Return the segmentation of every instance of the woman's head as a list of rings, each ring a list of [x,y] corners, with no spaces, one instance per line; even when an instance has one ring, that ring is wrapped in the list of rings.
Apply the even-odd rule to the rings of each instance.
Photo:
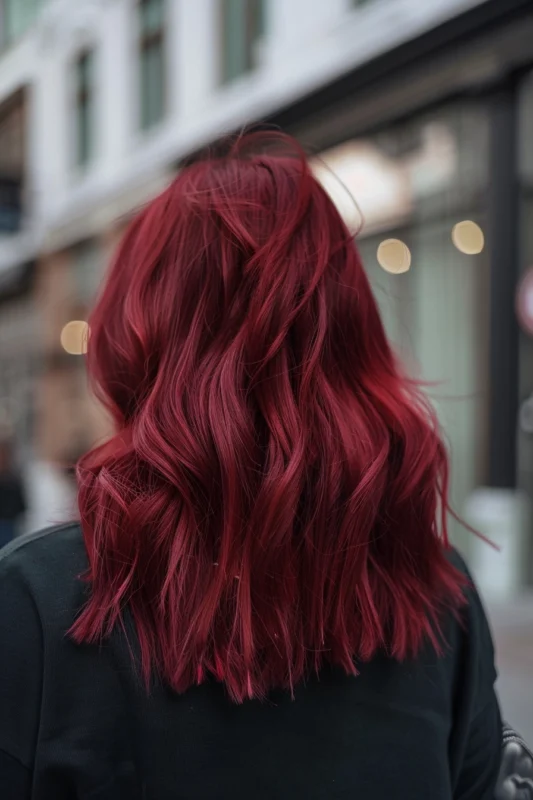
[[[224,681],[233,699],[264,695],[270,687],[292,685],[327,660],[353,672],[358,659],[368,659],[381,647],[399,659],[417,651],[425,637],[434,637],[440,609],[461,602],[460,580],[444,555],[436,517],[446,510],[447,460],[430,408],[400,371],[389,346],[356,246],[327,194],[315,180],[304,154],[288,138],[277,136],[267,149],[252,138],[243,138],[225,155],[191,164],[129,226],[90,322],[89,370],[99,394],[115,418],[117,435],[82,459],[79,469],[81,519],[90,562],[91,599],[74,627],[75,638],[92,641],[109,632],[127,603],[134,616],[146,675],[153,666],[171,686],[181,691],[211,674]]]

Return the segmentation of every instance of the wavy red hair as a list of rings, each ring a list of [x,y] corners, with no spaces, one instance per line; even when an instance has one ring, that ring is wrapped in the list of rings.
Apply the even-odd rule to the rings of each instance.
[[[357,663],[382,650],[399,660],[416,653],[428,637],[437,645],[440,611],[461,604],[461,578],[446,556],[447,457],[432,410],[395,361],[352,236],[297,145],[279,134],[277,148],[265,148],[244,136],[227,154],[190,164],[129,226],[91,319],[87,367],[98,391],[116,421],[116,436],[81,459],[78,469],[81,521],[89,562],[90,597],[72,630],[75,640],[93,642],[109,635],[128,606],[135,623],[146,678],[155,671],[179,693],[211,676],[223,682],[234,701],[265,696],[272,687],[291,687],[326,661],[355,674]]]

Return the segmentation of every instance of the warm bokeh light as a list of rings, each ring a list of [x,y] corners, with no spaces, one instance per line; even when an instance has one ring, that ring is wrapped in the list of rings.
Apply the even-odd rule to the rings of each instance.
[[[400,274],[408,271],[411,265],[411,252],[405,243],[397,239],[387,239],[380,243],[377,252],[377,260],[381,267],[386,271],[392,274]]]
[[[79,320],[74,320],[65,325],[61,332],[60,340],[62,346],[67,353],[74,355],[79,355],[87,353],[88,327],[87,322]]]
[[[482,252],[484,245],[484,235],[482,229],[475,222],[468,220],[459,222],[455,225],[452,231],[452,240],[456,248],[461,252],[468,255],[476,255]]]

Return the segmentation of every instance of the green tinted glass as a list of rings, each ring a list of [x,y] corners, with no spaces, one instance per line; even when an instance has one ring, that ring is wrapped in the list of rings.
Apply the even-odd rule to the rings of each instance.
[[[265,0],[221,0],[221,79],[223,83],[229,82],[252,69],[255,65],[255,50],[258,42],[265,34],[265,17],[266,5]]]
[[[164,22],[164,0],[142,0],[140,6],[141,28],[142,34],[148,34],[160,30]]]
[[[142,129],[147,129],[158,123],[163,118],[165,110],[165,62],[164,39],[165,0],[141,0],[139,7],[140,19],[139,87],[140,95],[140,125]]]
[[[94,62],[94,51],[86,51],[76,61],[76,87],[77,91],[76,98],[76,163],[81,166],[85,165],[92,159],[93,151],[94,101],[92,89]]]
[[[45,0],[3,0],[2,6],[3,36],[3,40],[4,44],[8,44],[23,34],[32,24]]]
[[[141,128],[147,129],[161,120],[164,115],[164,56],[162,42],[158,40],[143,50],[141,54],[140,74],[141,84]]]

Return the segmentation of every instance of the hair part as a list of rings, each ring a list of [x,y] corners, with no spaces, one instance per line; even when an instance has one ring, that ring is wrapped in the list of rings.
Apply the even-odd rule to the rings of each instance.
[[[447,456],[432,408],[395,361],[353,239],[296,142],[280,135],[241,138],[225,155],[191,164],[129,225],[91,319],[87,366],[97,392],[114,417],[117,435],[82,458],[78,467],[80,518],[89,561],[90,598],[71,630],[76,641],[95,642],[107,637],[129,607],[135,624],[145,679],[155,671],[179,693],[211,676],[224,683],[233,701],[265,696],[272,687],[292,687],[306,675],[328,662],[355,674],[358,660],[369,660],[381,649],[398,660],[417,653],[426,639],[438,647],[441,613],[462,602],[462,578],[446,558]]]

